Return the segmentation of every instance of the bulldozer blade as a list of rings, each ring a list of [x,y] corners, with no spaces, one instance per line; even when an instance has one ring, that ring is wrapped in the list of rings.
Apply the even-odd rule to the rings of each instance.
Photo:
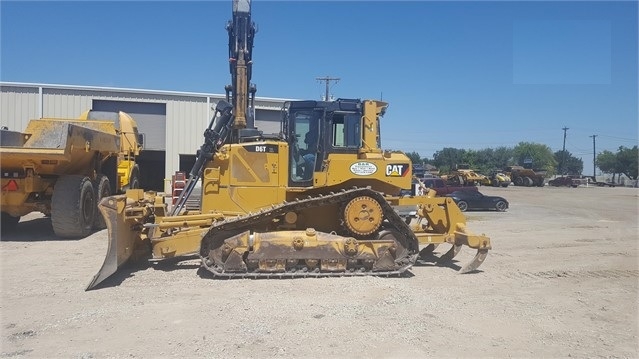
[[[107,254],[101,268],[93,278],[85,290],[92,289],[112,275],[130,258],[133,252],[134,238],[131,231],[125,231],[126,226],[124,222],[124,211],[126,203],[126,196],[124,195],[103,198],[98,207],[105,219],[108,232],[108,245]]]
[[[459,270],[459,273],[462,274],[474,271],[481,265],[487,256],[489,250],[485,249],[478,249],[476,254],[472,260]]]

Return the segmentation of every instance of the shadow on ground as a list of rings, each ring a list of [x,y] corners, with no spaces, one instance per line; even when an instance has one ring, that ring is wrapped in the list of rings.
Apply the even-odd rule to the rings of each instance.
[[[167,259],[157,262],[151,262],[146,260],[132,261],[127,263],[122,266],[113,274],[90,290],[97,290],[105,288],[116,287],[120,285],[128,279],[134,277],[137,272],[146,270],[150,268],[154,270],[169,272],[180,270],[189,270],[194,271],[200,267],[199,261],[193,261],[198,257],[193,256],[185,257]]]

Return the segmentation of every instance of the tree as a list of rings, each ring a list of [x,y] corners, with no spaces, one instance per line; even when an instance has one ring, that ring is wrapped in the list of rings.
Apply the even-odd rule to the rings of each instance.
[[[413,164],[422,164],[423,160],[422,162],[421,156],[417,152],[413,151],[414,152],[409,152],[405,153],[408,158],[410,159]]]
[[[638,175],[638,171],[639,151],[638,146],[634,146],[632,149],[621,146],[616,154],[617,164],[616,173],[622,173],[631,179],[637,179]]]
[[[616,154],[606,150],[597,155],[596,160],[596,164],[603,173],[613,174],[612,179],[614,183],[616,174],[623,174],[631,179],[637,179],[639,176],[638,161],[639,163],[639,149],[637,145],[632,148],[627,148],[621,145]]]
[[[440,151],[435,152],[433,156],[433,164],[440,169],[444,173],[448,171],[458,164],[464,163],[464,155],[467,150],[452,148],[445,148]]]
[[[554,153],[554,158],[557,163],[562,164],[561,169],[563,173],[570,175],[580,175],[583,171],[583,159],[575,157],[568,151],[561,150]]]
[[[485,148],[487,149],[482,149],[474,152],[474,160],[472,166],[473,170],[474,169],[480,173],[484,174],[488,174],[491,170],[496,168],[494,164],[495,163],[494,159],[495,155],[494,154],[494,150],[490,148]]]
[[[507,147],[498,147],[497,149],[487,148],[479,150],[474,152],[472,167],[481,173],[487,174],[494,170],[501,170],[511,164],[512,164],[513,150]]]
[[[514,163],[514,152],[513,148],[505,147],[502,146],[495,149],[493,155],[493,167],[496,169],[502,169]]]
[[[551,149],[547,145],[527,142],[521,142],[513,148],[513,156],[517,164],[526,167],[531,167],[538,169],[546,170],[550,174],[554,173],[554,169],[557,164],[555,160]]]
[[[603,173],[613,174],[613,183],[614,179],[618,167],[617,162],[617,158],[615,154],[611,151],[605,150],[596,156],[596,164]]]

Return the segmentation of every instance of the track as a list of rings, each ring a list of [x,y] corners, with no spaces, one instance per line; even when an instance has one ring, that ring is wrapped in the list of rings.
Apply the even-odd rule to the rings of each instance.
[[[291,202],[275,205],[269,209],[214,223],[203,238],[200,253],[203,266],[217,277],[232,278],[275,278],[349,276],[364,276],[368,275],[383,276],[400,275],[412,267],[418,257],[418,240],[405,222],[386,201],[381,193],[365,188],[356,188],[335,193],[301,199]],[[281,230],[272,228],[272,224],[289,212],[300,213],[307,209],[336,205],[341,208],[350,201],[360,196],[367,196],[379,203],[383,213],[383,223],[377,232],[364,238],[356,238],[359,243],[380,241],[392,239],[398,249],[395,255],[394,264],[391,268],[380,269],[375,267],[349,266],[342,271],[325,271],[319,267],[313,268],[303,266],[293,266],[277,273],[248,269],[244,271],[228,271],[225,263],[212,254],[223,246],[229,246],[229,238],[254,230],[261,233],[281,233]],[[333,236],[340,241],[353,236],[346,233]],[[343,228],[343,224],[336,223],[334,228],[341,228],[340,232],[346,232]],[[322,260],[316,257],[308,257],[302,260]],[[251,250],[242,256],[246,260]],[[334,257],[334,261],[346,259]],[[290,260],[301,260],[298,256]]]

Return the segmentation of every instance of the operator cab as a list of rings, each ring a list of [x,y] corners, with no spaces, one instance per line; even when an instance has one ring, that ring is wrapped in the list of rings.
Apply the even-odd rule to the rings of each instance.
[[[336,153],[353,154],[357,155],[362,143],[361,129],[362,105],[361,100],[345,99],[339,99],[335,101],[289,101],[284,104],[282,126],[282,131],[289,146],[289,187],[309,187],[313,185],[313,173],[326,170],[323,165],[329,154]]]

